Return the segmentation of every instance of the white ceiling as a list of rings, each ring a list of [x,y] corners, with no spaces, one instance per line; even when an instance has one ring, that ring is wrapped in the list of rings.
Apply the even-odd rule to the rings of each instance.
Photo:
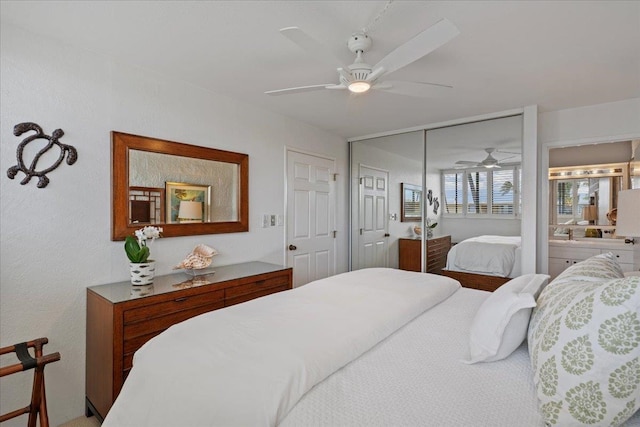
[[[263,95],[266,90],[325,83],[337,83],[336,64],[321,63],[277,32],[282,27],[297,26],[332,49],[348,64],[353,61],[345,41],[354,32],[371,23],[388,2],[384,1],[99,1],[1,1],[0,19],[61,41],[165,74],[291,117],[348,138],[538,104],[541,112],[640,97],[640,2],[636,1],[394,1],[370,33],[374,45],[365,57],[372,65],[400,44],[442,18],[449,18],[462,34],[434,52],[389,76],[394,79],[440,83],[455,86],[452,94],[443,99],[426,99],[376,92],[355,96],[343,91],[321,91],[274,97]]]

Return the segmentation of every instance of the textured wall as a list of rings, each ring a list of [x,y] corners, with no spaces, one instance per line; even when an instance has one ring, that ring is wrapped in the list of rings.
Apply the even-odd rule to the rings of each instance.
[[[289,146],[337,158],[337,185],[338,273],[347,269],[347,207],[346,203],[347,145],[343,139],[309,126],[147,70],[119,63],[111,58],[65,46],[4,24],[0,29],[0,168],[3,172],[0,181],[1,216],[0,221],[0,345],[6,345],[42,336],[49,336],[48,351],[60,351],[62,360],[49,366],[46,373],[51,425],[58,425],[83,413],[85,370],[85,287],[128,279],[128,263],[121,242],[110,242],[110,131],[117,131],[249,154],[250,230],[244,233],[166,238],[155,241],[152,250],[160,274],[165,274],[200,242],[220,250],[213,264],[221,265],[251,260],[285,263],[285,227],[260,228],[261,213],[284,214],[284,147]],[[20,140],[13,136],[13,125],[34,120],[48,133],[59,127],[66,131],[62,141],[78,148],[79,158],[74,166],[63,165],[50,174],[51,182],[46,189],[37,189],[34,182],[25,186],[7,178],[4,172],[15,163],[15,149]],[[0,412],[24,406],[30,394],[30,375],[15,375],[0,382]],[[24,418],[5,423],[7,427],[24,425]]]

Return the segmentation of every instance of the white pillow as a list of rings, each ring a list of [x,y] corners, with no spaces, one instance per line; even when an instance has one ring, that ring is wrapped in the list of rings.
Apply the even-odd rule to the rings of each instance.
[[[488,297],[480,307],[474,318],[470,331],[470,359],[463,362],[468,364],[501,360],[507,357],[521,345],[526,336],[532,309],[536,304],[536,299],[550,276],[541,274],[527,274],[513,279],[501,286]]]

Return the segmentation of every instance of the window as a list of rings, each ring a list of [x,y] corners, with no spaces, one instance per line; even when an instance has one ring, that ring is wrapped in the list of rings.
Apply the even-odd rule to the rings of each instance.
[[[467,189],[466,196],[467,213],[475,214],[480,213],[487,214],[487,183],[488,171],[475,171],[466,173],[468,186]]]
[[[462,170],[449,170],[442,173],[443,192],[445,201],[444,214],[449,215],[496,217],[517,217],[519,213],[520,201],[520,169],[518,165],[496,169],[477,168]]]
[[[448,214],[462,214],[463,200],[463,185],[464,172],[458,172],[456,173],[449,173],[443,174],[443,178],[442,180],[444,187],[443,195],[444,193],[445,203],[443,213]]]

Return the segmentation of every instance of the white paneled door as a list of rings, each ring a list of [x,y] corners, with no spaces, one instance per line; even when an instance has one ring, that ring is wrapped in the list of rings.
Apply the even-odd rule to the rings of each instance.
[[[335,189],[334,176],[335,160],[289,150],[287,156],[287,265],[293,268],[293,287],[301,286],[314,280],[324,278],[335,274],[336,233],[335,228]]]
[[[388,171],[359,165],[359,218],[358,241],[358,263],[357,268],[388,267]]]

